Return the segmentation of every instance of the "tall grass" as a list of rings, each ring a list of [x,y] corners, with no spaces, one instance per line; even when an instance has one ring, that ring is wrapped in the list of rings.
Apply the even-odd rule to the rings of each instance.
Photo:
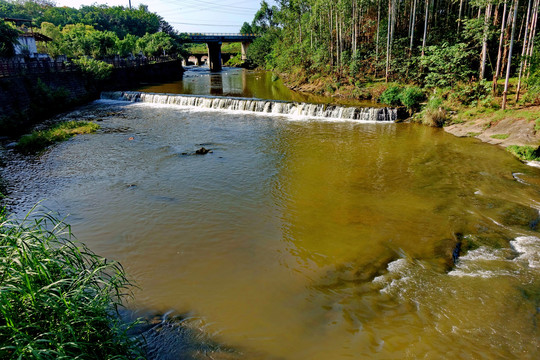
[[[128,327],[119,321],[116,311],[123,297],[130,295],[129,289],[130,285],[120,264],[99,257],[82,244],[76,242],[70,231],[70,227],[49,214],[29,217],[19,222],[9,219],[3,210],[0,214],[0,359],[125,359],[142,358],[134,340],[127,336]]]
[[[27,154],[30,153],[36,153],[57,142],[64,141],[78,134],[85,134],[94,132],[101,127],[94,123],[83,121],[70,121],[59,123],[46,130],[35,131],[30,134],[22,136],[17,145],[17,149],[22,152]]]

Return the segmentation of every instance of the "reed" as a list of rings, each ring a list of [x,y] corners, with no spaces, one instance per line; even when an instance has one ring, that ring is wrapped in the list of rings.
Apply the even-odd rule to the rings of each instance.
[[[120,321],[117,312],[123,298],[131,295],[129,282],[121,265],[98,256],[74,238],[68,225],[47,213],[36,215],[35,211],[20,222],[7,217],[5,211],[0,211],[0,359],[131,359],[143,357],[136,340],[129,337],[127,332],[133,324],[127,325]]]

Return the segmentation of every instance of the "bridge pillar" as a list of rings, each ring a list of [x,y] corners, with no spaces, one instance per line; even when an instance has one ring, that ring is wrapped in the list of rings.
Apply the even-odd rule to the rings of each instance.
[[[222,69],[221,52],[221,47],[222,43],[220,42],[208,42],[207,45],[208,49],[209,65],[210,71],[221,71]]]
[[[247,51],[250,44],[250,42],[241,42],[241,57],[242,61],[246,61],[247,59]]]

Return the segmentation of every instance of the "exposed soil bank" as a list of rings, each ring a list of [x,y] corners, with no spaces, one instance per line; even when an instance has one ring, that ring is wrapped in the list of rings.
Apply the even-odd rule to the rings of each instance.
[[[540,106],[534,106],[521,109],[509,111],[507,116],[503,114],[501,119],[492,114],[483,116],[466,122],[445,126],[444,130],[458,137],[474,137],[488,143],[506,147],[510,145],[518,145],[522,146],[526,145],[537,146],[540,144],[540,132],[534,128],[538,126],[535,120],[540,120]],[[530,113],[537,113],[536,119],[530,119]]]

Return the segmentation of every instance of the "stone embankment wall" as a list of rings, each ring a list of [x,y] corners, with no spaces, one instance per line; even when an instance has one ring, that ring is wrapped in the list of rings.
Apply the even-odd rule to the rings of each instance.
[[[98,98],[101,91],[106,90],[124,90],[136,87],[142,82],[164,82],[181,78],[183,70],[180,60],[174,61],[144,65],[136,67],[124,68],[115,68],[109,80],[105,82],[98,82],[77,71],[57,72],[24,75],[0,78],[0,136],[15,136],[26,132],[33,124],[57,113],[68,110],[73,107]]]

